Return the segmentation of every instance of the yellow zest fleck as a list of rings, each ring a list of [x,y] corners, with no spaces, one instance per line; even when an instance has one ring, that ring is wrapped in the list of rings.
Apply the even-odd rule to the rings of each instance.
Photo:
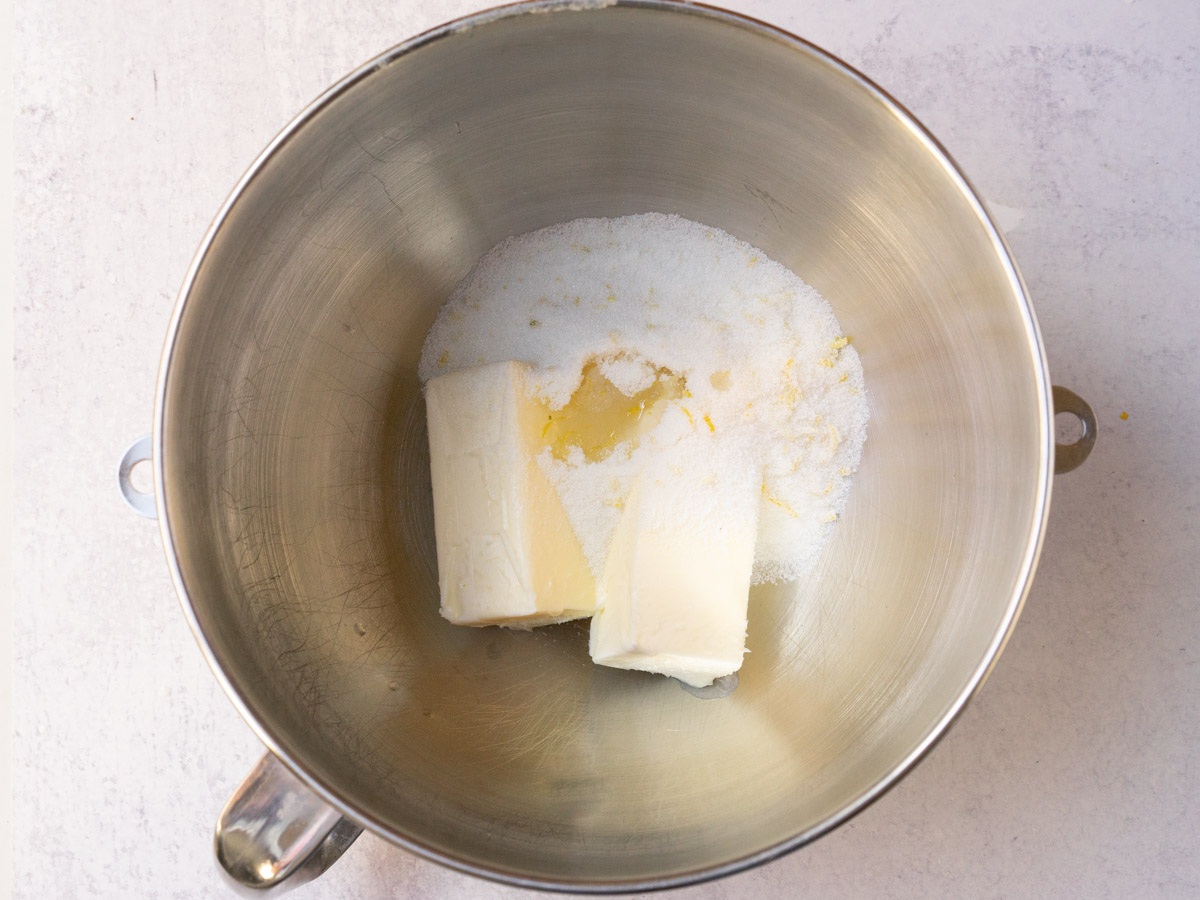
[[[839,350],[851,344],[852,338],[848,336],[842,336],[834,340],[831,344],[832,349]]]
[[[687,417],[689,422],[694,426],[694,421],[692,415],[687,408],[681,405],[680,408],[684,413]]]
[[[767,500],[782,509],[793,518],[799,518],[798,514],[789,506],[785,503],[777,498],[772,496],[768,491],[765,482],[761,486],[762,494]]]
[[[574,305],[578,306],[581,302],[581,298],[577,296],[574,299]]]
[[[849,476],[851,473],[849,467],[842,466],[837,469],[837,473],[842,476]]]
[[[1122,420],[1126,420],[1129,418],[1129,414],[1127,412],[1123,411],[1120,414],[1120,419]]]
[[[591,253],[590,248],[584,245],[576,244],[570,244],[571,249],[575,249],[587,253]]]
[[[747,267],[753,266],[758,260],[760,258],[756,255],[750,259],[747,263]]]
[[[437,364],[437,367],[440,368],[444,367],[448,361],[448,350],[445,350],[441,356]]]
[[[508,285],[506,284],[502,284],[502,290],[506,290],[505,291],[508,289]]]
[[[834,486],[833,482],[830,482],[825,489],[823,493],[826,495],[832,492]]]
[[[830,368],[834,368],[834,362],[828,358],[824,358],[820,360],[820,365]]]
[[[552,425],[554,420],[552,415],[548,415],[547,423],[543,427],[541,435],[543,439],[545,439]]]
[[[849,373],[845,373],[840,377],[839,382],[844,382],[847,380],[848,374]]]
[[[705,413],[704,420],[708,426],[710,433],[715,433],[715,427],[709,415]]]
[[[616,301],[615,294],[609,293],[606,298],[606,303],[612,303]]]

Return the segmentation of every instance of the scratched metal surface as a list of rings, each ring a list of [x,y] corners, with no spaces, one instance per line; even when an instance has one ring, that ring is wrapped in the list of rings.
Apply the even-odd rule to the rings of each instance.
[[[730,861],[807,831],[866,795],[926,739],[983,663],[1019,592],[1031,528],[1039,514],[1038,481],[1044,446],[1035,351],[989,232],[928,148],[868,91],[796,47],[711,20],[629,8],[501,21],[421,48],[374,73],[321,110],[248,184],[202,264],[176,336],[163,421],[165,498],[182,576],[212,649],[248,706],[283,750],[378,826],[460,860],[524,876],[570,879],[652,878]],[[863,358],[874,418],[852,502],[817,572],[797,584],[752,592],[747,660],[736,692],[720,702],[696,698],[666,679],[591,666],[579,623],[524,633],[453,628],[438,617],[423,407],[415,372],[421,341],[442,300],[479,254],[503,237],[582,215],[615,215],[667,210],[726,229],[802,272],[832,303]]]

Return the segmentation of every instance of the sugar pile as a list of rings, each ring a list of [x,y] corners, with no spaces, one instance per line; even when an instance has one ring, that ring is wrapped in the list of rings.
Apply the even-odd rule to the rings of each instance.
[[[554,483],[593,571],[599,572],[625,501],[639,472],[656,471],[660,477],[708,471],[692,512],[701,517],[757,504],[754,581],[789,581],[811,566],[845,501],[860,457],[868,418],[861,363],[825,300],[800,278],[753,247],[717,229],[669,215],[647,214],[614,219],[580,219],[503,241],[483,257],[451,294],[425,341],[419,372],[423,382],[454,369],[517,359],[537,368],[528,389],[553,409],[561,409],[579,386],[584,366],[591,361],[622,394],[630,395],[651,386],[662,368],[686,379],[686,395],[670,401],[655,428],[637,444],[618,445],[605,459],[589,462],[577,448],[559,460],[547,452],[538,460]]]

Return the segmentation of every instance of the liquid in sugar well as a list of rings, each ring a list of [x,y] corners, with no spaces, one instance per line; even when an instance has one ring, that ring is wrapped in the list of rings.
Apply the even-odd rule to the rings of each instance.
[[[654,430],[670,401],[683,398],[687,394],[685,379],[664,368],[656,368],[654,383],[630,396],[623,393],[602,373],[597,362],[589,362],[584,366],[580,385],[566,405],[557,410],[547,409],[547,419],[542,438],[556,459],[565,460],[572,448],[579,448],[588,463],[598,462],[608,457],[618,445],[629,442],[631,449],[636,447],[641,437]]]

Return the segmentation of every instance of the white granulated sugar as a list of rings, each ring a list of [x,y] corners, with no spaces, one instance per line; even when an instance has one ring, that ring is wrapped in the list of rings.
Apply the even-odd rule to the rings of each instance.
[[[634,447],[622,445],[600,462],[587,462],[578,450],[559,461],[547,451],[539,461],[551,477],[593,570],[599,572],[633,480],[655,455],[696,460],[698,470],[715,463],[740,470],[710,480],[694,511],[708,515],[743,507],[747,483],[757,484],[758,523],[753,580],[763,582],[793,579],[814,563],[830,527],[846,502],[851,476],[860,460],[868,416],[861,364],[828,305],[813,288],[760,251],[722,231],[670,215],[647,214],[614,219],[580,219],[503,241],[484,256],[453,292],[425,341],[419,372],[422,381],[459,368],[507,360],[521,360],[536,367],[530,389],[553,409],[564,407],[581,381],[583,366],[592,360],[615,387],[629,396],[652,385],[661,368],[686,378],[687,397],[670,401],[657,426]]]
[[[619,390],[628,397],[649,387],[656,378],[655,368],[649,361],[635,357],[618,356],[604,358],[599,365],[600,372]]]

